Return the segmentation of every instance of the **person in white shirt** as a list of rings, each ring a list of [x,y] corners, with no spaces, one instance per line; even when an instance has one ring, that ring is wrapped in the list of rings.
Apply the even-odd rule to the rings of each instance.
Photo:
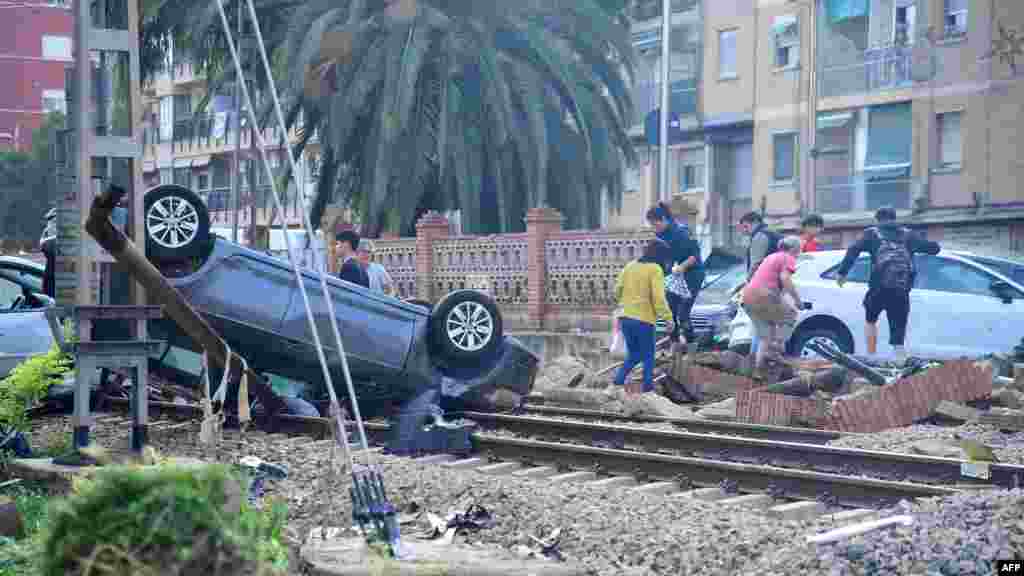
[[[382,265],[376,262],[371,262],[370,258],[374,250],[374,246],[372,241],[368,239],[363,239],[360,243],[357,252],[357,256],[359,260],[363,265],[369,277],[369,288],[390,295],[394,295],[394,284],[390,275]]]

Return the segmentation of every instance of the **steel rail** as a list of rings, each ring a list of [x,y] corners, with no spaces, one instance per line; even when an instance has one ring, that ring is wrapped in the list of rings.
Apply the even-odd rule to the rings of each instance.
[[[957,494],[958,489],[942,486],[853,477],[812,471],[669,455],[476,434],[474,440],[480,452],[501,460],[524,460],[536,464],[548,464],[570,469],[595,470],[613,475],[635,475],[654,480],[677,481],[683,490],[690,487],[730,485],[738,492],[768,493],[781,499],[786,498],[823,501],[832,505],[874,508],[891,506],[903,499]]]
[[[993,486],[1003,488],[1015,488],[1024,484],[1024,466],[994,463],[987,464],[990,478],[980,481],[963,475],[963,460],[923,455],[876,451],[793,442],[775,441],[749,437],[719,434],[709,434],[557,419],[489,413],[466,413],[465,417],[486,428],[508,431],[534,438],[550,438],[582,444],[624,448],[655,453],[666,453],[724,461],[750,463],[795,469],[808,469],[851,476],[857,475],[905,480],[922,483],[951,485],[955,484]]]
[[[548,416],[609,421],[667,423],[690,431],[741,435],[746,437],[817,444],[823,444],[839,438],[845,434],[839,432],[806,428],[756,424],[715,420],[700,418],[686,418],[649,415],[638,415],[628,416],[620,413],[580,408],[528,404],[523,406],[522,413]]]

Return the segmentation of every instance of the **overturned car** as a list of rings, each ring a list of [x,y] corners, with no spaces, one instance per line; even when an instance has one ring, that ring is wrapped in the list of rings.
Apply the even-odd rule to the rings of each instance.
[[[461,408],[491,409],[498,403],[517,403],[531,391],[540,359],[515,338],[504,336],[500,312],[490,295],[474,290],[458,290],[443,297],[432,309],[422,303],[403,301],[330,276],[327,281],[351,374],[364,415],[398,412],[406,416],[400,429],[422,428],[422,418]],[[304,394],[317,401],[326,393],[320,365],[295,275],[288,262],[210,235],[210,216],[201,198],[191,190],[177,185],[161,185],[146,192],[144,209],[147,258],[256,372],[274,374],[310,385]],[[302,276],[334,383],[343,383],[341,357],[333,347],[334,340],[318,274],[302,269]],[[151,335],[178,347],[195,350],[196,346],[172,321],[160,320],[151,325]],[[335,384],[340,398],[345,396],[344,384]]]

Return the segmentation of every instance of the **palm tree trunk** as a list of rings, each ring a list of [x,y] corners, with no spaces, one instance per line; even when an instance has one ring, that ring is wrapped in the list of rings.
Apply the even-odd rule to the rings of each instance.
[[[441,102],[439,118],[440,130],[438,140],[437,160],[439,165],[439,182],[442,189],[446,185],[447,167],[447,158],[448,134],[449,128],[448,123],[449,101],[449,38],[447,34],[441,41],[441,72],[440,76],[441,88],[440,98]]]

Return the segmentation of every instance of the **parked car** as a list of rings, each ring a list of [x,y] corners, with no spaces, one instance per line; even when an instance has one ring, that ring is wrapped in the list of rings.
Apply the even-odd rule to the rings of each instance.
[[[523,396],[529,394],[540,359],[517,340],[503,335],[502,317],[493,298],[476,290],[457,290],[445,296],[431,308],[378,293],[331,276],[327,281],[352,377],[367,395],[399,403],[434,388],[451,401],[478,406],[486,405],[499,387]],[[323,388],[322,373],[300,292],[290,263],[211,235],[209,215],[203,202],[193,191],[177,185],[161,185],[146,192],[144,205],[147,257],[162,270],[169,281],[255,369]],[[343,376],[318,276],[310,270],[301,271],[334,381],[343,394]],[[194,347],[170,320],[155,322],[150,334],[186,349]]]
[[[0,256],[0,378],[5,378],[16,365],[33,356],[44,354],[53,346],[53,337],[44,312],[45,308],[53,304],[53,300],[44,294],[42,288],[45,266],[29,260],[10,256]]]
[[[1007,352],[1024,337],[1024,262],[1005,258],[981,256],[967,252],[944,251],[937,255],[914,255],[917,274],[911,296],[911,310],[906,339],[907,353],[924,358],[946,358]],[[794,280],[803,300],[812,307],[800,313],[795,331],[787,346],[789,353],[804,356],[815,356],[807,344],[817,339],[828,340],[847,353],[863,354],[866,350],[864,309],[862,303],[867,290],[870,263],[867,255],[861,256],[849,272],[846,285],[841,288],[836,284],[837,269],[846,251],[825,251],[801,254]],[[731,325],[730,347],[750,345],[750,319],[744,314],[737,314]],[[892,349],[888,342],[888,326],[883,314],[879,322],[878,357],[892,357]]]

